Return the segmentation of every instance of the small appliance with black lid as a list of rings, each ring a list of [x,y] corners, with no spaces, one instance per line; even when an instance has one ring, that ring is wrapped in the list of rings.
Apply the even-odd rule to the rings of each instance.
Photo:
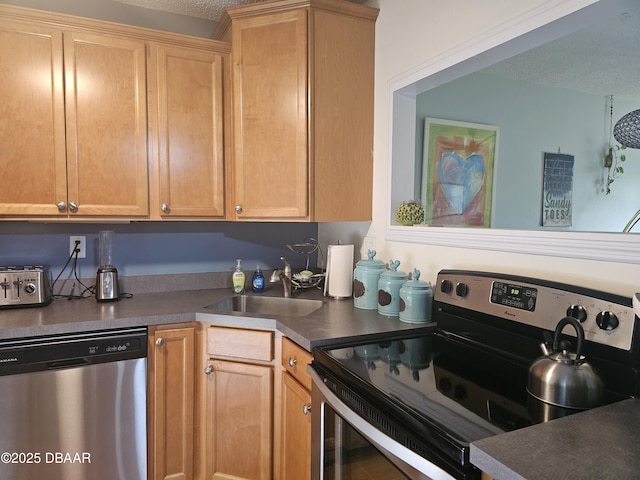
[[[99,255],[100,267],[98,268],[96,280],[96,300],[99,302],[114,301],[119,299],[119,293],[118,272],[112,261],[113,237],[114,231],[100,231],[98,239],[99,241]]]

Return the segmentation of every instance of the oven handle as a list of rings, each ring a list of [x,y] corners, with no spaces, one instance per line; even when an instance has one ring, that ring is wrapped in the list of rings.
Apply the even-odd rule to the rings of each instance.
[[[346,421],[403,471],[413,479],[418,480],[457,480],[450,474],[381,432],[343,403],[324,383],[320,376],[310,364],[307,369],[312,379],[312,396],[317,398],[313,391],[320,395],[322,403],[326,403],[341,417]],[[323,410],[322,406],[315,407],[316,402],[314,400],[314,415],[322,414]]]

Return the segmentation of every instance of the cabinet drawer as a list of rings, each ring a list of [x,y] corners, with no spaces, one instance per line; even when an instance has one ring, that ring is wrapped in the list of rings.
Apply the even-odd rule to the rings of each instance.
[[[312,359],[312,355],[310,353],[287,338],[283,338],[282,343],[282,364],[286,371],[292,375],[296,380],[309,390],[311,389],[311,378],[307,372],[307,365],[311,363]]]
[[[274,333],[270,331],[240,329],[223,327],[209,327],[207,334],[207,353],[212,356],[269,362],[274,359],[273,337]]]

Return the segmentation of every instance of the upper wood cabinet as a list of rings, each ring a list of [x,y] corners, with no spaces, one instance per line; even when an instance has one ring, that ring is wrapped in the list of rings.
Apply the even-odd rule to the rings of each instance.
[[[228,59],[228,51],[214,51],[211,45],[196,47],[185,47],[153,43],[150,47],[150,66],[149,70],[150,100],[149,126],[153,177],[157,174],[157,191],[152,190],[151,203],[152,215],[162,218],[193,217],[225,218],[224,148],[224,113],[228,111],[223,105],[223,82],[226,76],[223,72]]]
[[[63,32],[64,46],[66,122],[68,198],[68,208],[71,215],[132,217],[148,215],[147,121],[146,98],[146,56],[145,43],[139,40],[95,34]]]
[[[3,174],[0,178],[0,215],[17,216],[123,216],[132,217],[148,215],[148,188],[146,122],[146,62],[145,45],[142,41],[88,33],[12,19],[0,10],[0,56],[2,63],[0,78],[0,135],[3,146],[1,159]]]
[[[230,47],[228,43],[5,5],[0,5],[0,119],[0,137],[3,147],[0,157],[0,219],[126,219],[225,218],[225,139],[230,111],[227,90]]]
[[[67,201],[66,158],[64,116],[62,33],[59,29],[11,21],[0,15],[0,58],[3,64],[0,73],[0,131],[2,175],[0,175],[0,214],[22,215],[31,214],[58,215],[57,201]]]
[[[232,173],[228,198],[233,210],[229,215],[237,220],[363,221],[371,219],[374,73],[374,31],[378,10],[345,1],[325,0],[280,0],[254,3],[229,9],[214,37],[232,41],[233,150]]]
[[[119,219],[218,219],[248,221],[358,221],[371,220],[373,123],[374,33],[378,10],[350,2],[331,0],[279,0],[249,4],[229,9],[215,36],[232,44],[0,4],[0,119],[0,139],[4,147],[0,159],[0,219]]]

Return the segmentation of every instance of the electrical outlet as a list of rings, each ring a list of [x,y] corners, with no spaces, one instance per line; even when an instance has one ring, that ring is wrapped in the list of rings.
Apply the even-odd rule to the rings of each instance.
[[[364,242],[363,249],[365,253],[369,250],[375,251],[376,249],[376,239],[375,237],[365,236],[364,238]]]
[[[69,236],[70,243],[70,247],[69,252],[71,256],[74,252],[75,247],[76,249],[76,242],[80,242],[77,246],[79,251],[77,257],[78,258],[86,258],[86,236]]]

